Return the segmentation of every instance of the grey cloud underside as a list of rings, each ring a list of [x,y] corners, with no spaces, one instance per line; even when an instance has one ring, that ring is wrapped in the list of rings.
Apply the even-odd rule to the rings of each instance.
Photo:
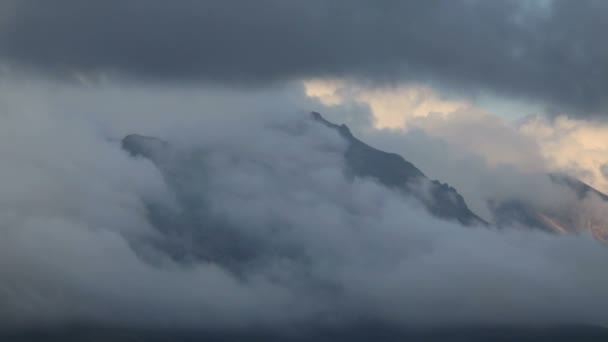
[[[601,34],[608,31],[608,3],[600,0],[498,1],[393,1],[337,0],[287,1],[265,0],[253,2],[230,0],[182,1],[138,0],[85,2],[74,0],[44,1],[40,0],[10,1],[0,3],[0,49],[3,59],[50,73],[109,70],[140,77],[167,80],[197,80],[248,83],[319,76],[352,76],[374,81],[433,80],[462,89],[491,89],[497,92],[540,100],[550,104],[595,113],[606,110],[608,89],[608,49]]]

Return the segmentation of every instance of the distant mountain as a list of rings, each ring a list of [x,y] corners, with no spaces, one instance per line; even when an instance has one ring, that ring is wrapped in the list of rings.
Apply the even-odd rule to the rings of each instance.
[[[588,232],[601,241],[608,242],[608,213],[590,212],[586,210],[584,206],[578,207],[568,207],[564,206],[548,209],[541,203],[533,203],[515,198],[493,205],[493,211],[497,226],[504,227],[523,226],[527,228],[534,228],[549,232],[560,233],[577,233]],[[608,196],[579,180],[567,175],[554,173],[547,175],[552,183],[570,190],[574,192],[580,202],[594,198],[598,201],[608,202]]]
[[[346,125],[337,125],[325,120],[318,112],[312,112],[311,117],[316,121],[339,133],[349,143],[344,155],[346,163],[346,174],[355,177],[372,179],[387,187],[398,191],[407,196],[412,196],[421,202],[432,215],[448,220],[456,221],[464,225],[486,225],[487,223],[471,211],[460,194],[453,187],[435,180],[430,180],[419,169],[399,155],[378,150],[364,143],[355,137]],[[168,160],[168,152],[171,148],[169,143],[156,138],[134,134],[123,138],[122,147],[132,155],[138,155],[149,159],[154,162],[165,175],[172,174],[171,179],[179,178],[183,179],[188,177],[181,175],[176,175],[175,172],[184,172],[183,168],[179,170],[171,164],[177,162]]]
[[[122,148],[130,154],[148,159],[158,167],[184,209],[176,212],[153,203],[148,206],[150,221],[167,237],[161,241],[163,249],[171,253],[173,257],[186,261],[199,258],[216,262],[238,274],[240,267],[257,258],[257,253],[299,253],[291,245],[286,251],[272,245],[272,241],[250,241],[248,236],[236,235],[230,224],[206,212],[205,205],[207,200],[198,190],[206,185],[198,183],[205,178],[205,155],[181,154],[171,143],[152,137],[129,135],[122,140]],[[6,339],[12,341],[48,340],[53,341],[83,341],[92,336],[108,341],[197,341],[201,340],[226,341],[394,341],[608,341],[608,331],[602,327],[582,326],[531,327],[526,326],[488,327],[481,326],[436,328],[426,330],[381,325],[377,327],[354,324],[334,330],[315,326],[296,336],[277,335],[272,332],[262,331],[257,335],[250,332],[192,332],[100,330],[87,328],[22,333],[17,332]],[[469,209],[462,196],[451,186],[428,178],[425,174],[401,156],[376,149],[357,139],[346,125],[337,125],[326,120],[318,113],[312,112],[312,119],[343,137],[347,144],[344,154],[345,172],[349,177],[371,179],[406,196],[417,198],[432,215],[466,225],[489,225]],[[518,224],[551,232],[576,232],[583,228],[579,223],[580,218],[569,211],[546,211],[540,206],[516,198],[498,204],[494,207],[498,226],[506,227]],[[557,185],[572,189],[581,201],[590,196],[596,196],[601,200],[608,200],[608,196],[573,178],[555,174],[547,176]],[[204,225],[205,229],[190,229],[192,225]]]
[[[346,125],[338,125],[328,121],[315,111],[310,114],[313,120],[335,131],[345,139],[348,145],[344,154],[346,174],[352,177],[372,179],[385,186],[417,199],[432,215],[444,219],[458,222],[466,226],[477,225],[490,225],[474,213],[467,205],[464,198],[451,186],[436,180],[431,180],[418,168],[398,154],[385,152],[371,147],[355,137]],[[578,233],[588,231],[600,240],[608,241],[608,217],[604,220],[600,220],[586,212],[567,207],[547,209],[543,203],[534,203],[518,198],[513,198],[491,205],[494,220],[493,224],[499,227],[514,227],[531,228],[556,233]],[[134,155],[139,155],[149,159],[157,166],[170,181],[180,180],[181,184],[173,184],[182,189],[182,194],[188,197],[185,201],[192,206],[196,206],[196,195],[188,194],[188,184],[183,184],[184,180],[193,178],[187,173],[200,171],[176,167],[177,161],[169,143],[156,138],[133,134],[124,138],[122,142],[123,149]],[[592,195],[601,201],[608,201],[608,196],[575,178],[559,174],[549,174],[549,178],[553,184],[572,190],[581,202]],[[171,226],[174,230],[186,225],[183,217],[177,218],[156,210],[152,212],[153,219],[159,222],[158,226]],[[223,233],[216,232],[212,238],[221,240],[210,244],[209,249],[222,248],[216,246],[233,245],[232,242],[223,244],[222,239],[230,240],[229,236],[221,237]],[[242,250],[235,254],[245,256],[254,252]],[[188,219],[201,222],[200,217]]]
[[[424,203],[428,210],[436,216],[457,221],[465,225],[478,224],[488,224],[470,210],[462,197],[455,189],[448,185],[435,180],[429,180],[419,169],[399,155],[385,152],[373,148],[354,137],[346,125],[337,125],[325,120],[318,112],[311,112],[314,119],[339,132],[350,143],[345,156],[349,168],[357,177],[371,177],[387,187],[399,189],[406,194],[412,195]],[[558,207],[548,211],[542,203],[532,203],[516,198],[495,204],[492,208],[496,226],[501,227],[521,226],[556,233],[578,233],[588,231],[599,240],[608,241],[608,213],[605,220],[600,220],[591,213],[575,208]],[[603,201],[608,201],[608,196],[577,179],[563,174],[547,174],[553,184],[564,187],[574,192],[580,202],[593,195]],[[420,184],[426,184],[426,193],[420,191]]]
[[[463,198],[453,187],[435,180],[430,180],[419,169],[399,155],[378,150],[364,143],[355,137],[346,125],[337,125],[326,120],[318,112],[311,112],[313,119],[338,132],[348,143],[348,147],[345,153],[345,158],[348,170],[356,177],[373,179],[387,187],[398,190],[407,195],[412,195],[424,204],[430,213],[440,218],[457,221],[465,225],[488,224],[471,211],[466,204]]]

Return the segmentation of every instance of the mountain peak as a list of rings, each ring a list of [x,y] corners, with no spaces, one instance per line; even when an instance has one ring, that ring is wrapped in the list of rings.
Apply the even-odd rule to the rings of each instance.
[[[488,224],[472,212],[466,204],[463,198],[453,187],[435,180],[428,179],[425,174],[408,161],[398,154],[390,153],[373,148],[355,137],[346,125],[337,125],[323,118],[319,112],[311,112],[312,119],[326,126],[339,132],[349,143],[344,156],[346,161],[348,172],[357,177],[373,179],[386,187],[399,190],[407,195],[411,195],[423,203],[430,213],[444,219],[455,220],[465,225]]]
[[[349,139],[355,138],[354,137],[348,126],[344,124],[338,125],[331,122],[327,120],[319,113],[315,111],[310,112],[312,119],[321,123],[328,127],[335,129],[343,136]]]

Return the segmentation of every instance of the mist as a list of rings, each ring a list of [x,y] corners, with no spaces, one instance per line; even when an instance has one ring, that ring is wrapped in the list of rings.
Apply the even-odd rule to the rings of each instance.
[[[534,231],[468,227],[430,216],[417,201],[370,179],[351,178],[343,172],[346,143],[336,132],[310,120],[307,112],[312,108],[337,114],[349,108],[330,108],[306,96],[298,83],[254,90],[238,90],[215,87],[186,87],[178,90],[152,86],[138,87],[114,84],[79,87],[34,81],[2,84],[0,99],[0,275],[0,318],[2,329],[81,322],[145,328],[224,329],[290,329],[310,325],[344,326],[365,320],[412,326],[463,324],[530,324],[563,323],[608,324],[608,275],[605,271],[608,249],[587,234],[564,236]],[[144,140],[148,155],[131,155],[121,147],[121,139],[133,133],[153,136],[163,140]]]

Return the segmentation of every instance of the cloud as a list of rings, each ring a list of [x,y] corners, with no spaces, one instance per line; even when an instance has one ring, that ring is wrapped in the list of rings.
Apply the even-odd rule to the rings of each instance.
[[[355,104],[368,110],[371,120],[354,122],[354,129],[372,139],[379,136],[379,144],[386,137],[397,137],[404,133],[418,131],[454,146],[451,153],[455,155],[471,154],[480,157],[491,166],[505,165],[527,173],[562,172],[580,179],[603,191],[608,191],[608,184],[602,172],[603,165],[607,164],[607,126],[600,120],[588,120],[578,119],[562,114],[551,117],[533,113],[515,121],[510,121],[479,106],[475,99],[449,96],[435,88],[418,84],[410,84],[397,87],[373,87],[350,80],[314,80],[304,82],[307,95],[317,99],[332,109]],[[402,150],[404,143],[395,138],[390,145],[382,145],[388,149]],[[406,156],[417,154],[425,148],[418,149],[418,144],[410,143]],[[343,112],[336,115],[330,112],[329,116],[338,121],[343,120]],[[428,154],[428,158],[437,158],[438,150]],[[429,146],[432,142],[426,141],[420,146]],[[435,168],[423,168],[431,172]],[[446,171],[451,168],[443,166]],[[521,116],[516,112],[515,117]]]
[[[429,216],[418,204],[370,180],[345,178],[341,156],[346,144],[332,131],[283,106],[310,101],[287,90],[270,103],[268,93],[198,88],[174,93],[158,88],[99,87],[85,88],[55,87],[51,96],[42,85],[25,84],[2,92],[0,154],[4,166],[0,174],[0,275],[0,315],[3,325],[44,323],[89,322],[154,328],[245,329],[349,324],[366,320],[408,325],[474,323],[535,323],[558,322],[606,323],[607,276],[604,271],[608,250],[588,236],[560,237],[540,233],[468,229]],[[138,128],[169,140],[169,148],[159,151],[155,166],[145,158],[129,156],[114,138]],[[150,217],[150,204],[176,218],[166,226]]]
[[[570,174],[579,178],[603,191],[608,191],[608,182],[602,172],[602,166],[608,163],[608,125],[602,122],[579,120],[561,116],[552,119],[548,119],[541,116],[536,116],[529,118],[521,124],[520,131],[539,142],[541,152],[545,157],[551,167],[564,170]]]
[[[373,134],[378,130],[386,130],[390,136],[390,131],[406,131],[420,130],[429,135],[459,147],[461,150],[480,156],[488,163],[494,165],[504,164],[528,171],[539,171],[545,168],[545,161],[535,140],[521,133],[516,125],[492,113],[482,109],[470,98],[450,98],[435,89],[425,85],[411,84],[394,87],[372,87],[352,81],[332,81],[314,80],[304,82],[307,95],[318,99],[332,108],[354,103],[368,108],[373,122],[373,129],[369,130],[367,123],[363,122],[356,128]],[[342,119],[336,116],[336,120]]]
[[[562,116],[552,119],[539,115],[528,116],[521,120],[512,122],[480,108],[474,99],[451,98],[430,87],[413,84],[406,86],[383,88],[370,88],[364,84],[344,80],[331,82],[316,80],[305,83],[307,94],[335,108],[354,102],[369,109],[373,123],[365,122],[353,126],[355,133],[374,146],[401,154],[431,177],[447,182],[458,189],[474,212],[490,222],[496,222],[496,204],[517,200],[542,213],[561,218],[562,227],[554,226],[559,230],[580,232],[588,230],[601,239],[606,226],[604,216],[598,208],[608,209],[602,200],[588,198],[581,200],[577,192],[553,182],[547,177],[548,173],[564,173],[580,179],[605,192],[605,180],[601,176],[601,165],[606,162],[603,158],[604,124],[567,118]],[[379,127],[378,122],[393,123],[387,127]],[[330,96],[331,102],[324,101]],[[337,115],[333,120],[341,120]]]
[[[314,79],[303,82],[307,96],[317,98],[326,106],[336,106],[351,102],[368,106],[373,116],[373,124],[375,128],[380,129],[388,128],[393,129],[403,129],[407,127],[410,121],[418,117],[424,117],[433,114],[439,114],[446,115],[459,109],[472,106],[469,102],[441,98],[431,87],[422,85],[410,84],[393,87],[371,87],[343,80],[328,80]]]
[[[266,0],[254,3],[230,0],[170,2],[155,0],[113,0],[90,4],[75,0],[46,1],[34,0],[8,0],[0,4],[0,52],[10,69],[18,65],[56,75],[125,74],[146,79],[232,82],[238,84],[321,77],[354,77],[377,83],[408,81],[432,81],[454,91],[470,92],[490,90],[499,94],[538,101],[555,108],[575,109],[575,113],[602,114],[607,107],[606,48],[598,32],[606,31],[607,2],[599,0],[571,1],[566,0],[485,2],[473,0],[447,1],[416,1],[316,0],[304,2]]]

